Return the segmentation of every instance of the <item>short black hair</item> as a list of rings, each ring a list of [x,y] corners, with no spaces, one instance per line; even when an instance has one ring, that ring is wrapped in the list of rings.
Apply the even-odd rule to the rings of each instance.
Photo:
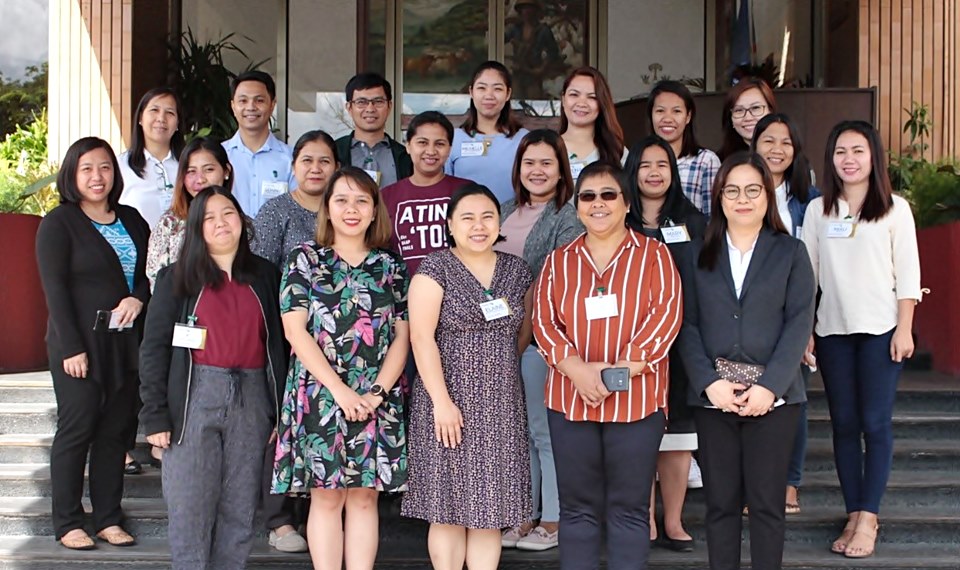
[[[113,165],[113,184],[108,194],[107,201],[109,210],[115,210],[123,190],[123,178],[121,174],[118,160],[110,144],[105,140],[95,137],[84,137],[73,143],[67,150],[57,176],[56,184],[61,203],[79,204],[83,199],[76,183],[76,179],[79,162],[81,157],[91,151],[102,148],[107,152]]]
[[[276,86],[272,77],[268,74],[262,71],[256,70],[244,72],[235,77],[231,83],[231,100],[235,95],[236,91],[241,83],[249,81],[256,81],[262,83],[266,88],[271,99],[276,99]]]
[[[410,142],[415,135],[418,128],[424,125],[431,124],[437,124],[444,128],[446,132],[448,143],[452,144],[454,136],[454,127],[447,117],[443,114],[437,111],[425,111],[415,116],[410,122],[407,128],[406,135],[406,141]]]
[[[352,100],[355,91],[362,90],[373,89],[379,87],[383,88],[387,100],[392,102],[392,91],[390,83],[380,74],[372,72],[362,72],[352,77],[347,83],[345,87],[345,95],[348,102]]]
[[[449,229],[449,223],[452,219],[456,207],[463,198],[474,195],[481,195],[486,197],[494,204],[498,221],[501,215],[501,207],[499,201],[493,193],[488,187],[474,182],[471,182],[460,187],[453,192],[447,206],[446,217],[447,224],[444,229],[449,247],[454,247],[457,245]],[[494,243],[500,243],[506,239],[501,233]]]
[[[575,206],[578,202],[579,193],[585,180],[602,176],[607,175],[613,178],[621,192],[621,196],[625,203],[629,206],[628,186],[625,174],[622,168],[617,164],[612,164],[601,160],[592,163],[583,168],[576,182],[576,186],[574,196]]]
[[[338,155],[335,141],[327,132],[318,129],[309,131],[303,134],[296,142],[292,152],[292,162],[295,163],[306,144],[313,142],[320,142],[328,146],[338,168],[342,163]]]

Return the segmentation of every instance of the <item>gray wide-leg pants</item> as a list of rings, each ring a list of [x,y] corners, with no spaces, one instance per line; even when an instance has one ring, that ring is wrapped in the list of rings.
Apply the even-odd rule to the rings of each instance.
[[[264,370],[232,370],[195,364],[192,375],[191,388],[181,443],[174,442],[164,454],[162,476],[163,492],[168,508],[168,531],[173,570],[236,570],[244,568],[251,549],[254,535],[254,518],[259,499],[264,449],[272,429],[273,404],[269,394]]]

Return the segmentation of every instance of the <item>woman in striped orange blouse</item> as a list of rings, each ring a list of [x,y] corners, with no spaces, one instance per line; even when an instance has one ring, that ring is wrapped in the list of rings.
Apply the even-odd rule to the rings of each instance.
[[[575,197],[579,216],[587,233],[549,254],[537,284],[533,328],[538,345],[549,367],[545,395],[557,473],[560,503],[561,569],[598,569],[601,549],[601,513],[605,513],[607,566],[610,570],[645,568],[650,541],[637,538],[649,536],[649,494],[639,491],[652,485],[658,450],[664,429],[668,379],[667,353],[679,331],[682,318],[681,281],[666,246],[626,227],[625,222],[630,203],[620,167],[600,162],[586,166],[578,179]]]

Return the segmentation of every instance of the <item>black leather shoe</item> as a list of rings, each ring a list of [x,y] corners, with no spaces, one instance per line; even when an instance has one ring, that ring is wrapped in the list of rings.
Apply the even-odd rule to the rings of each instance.
[[[124,469],[124,475],[137,475],[142,473],[143,471],[142,465],[135,459],[125,464]]]
[[[693,545],[694,543],[693,539],[684,540],[674,539],[664,535],[657,538],[657,546],[677,552],[685,553],[692,552],[694,549]]]

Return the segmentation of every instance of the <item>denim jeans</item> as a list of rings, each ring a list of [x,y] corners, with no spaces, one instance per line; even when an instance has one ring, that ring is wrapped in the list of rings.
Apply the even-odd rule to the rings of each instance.
[[[533,510],[534,517],[549,522],[559,522],[560,512],[555,465],[548,424],[544,390],[547,371],[547,365],[535,346],[531,345],[524,352],[521,358],[521,370],[524,386],[528,423]]]

